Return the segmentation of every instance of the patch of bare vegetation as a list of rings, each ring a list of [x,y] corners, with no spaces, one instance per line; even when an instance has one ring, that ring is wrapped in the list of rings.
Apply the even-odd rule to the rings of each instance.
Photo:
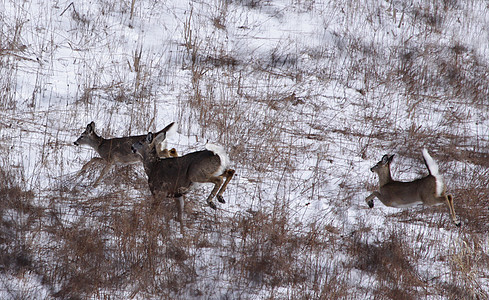
[[[0,206],[1,224],[0,239],[1,243],[0,270],[3,272],[8,272],[14,274],[22,274],[33,267],[31,250],[26,238],[28,234],[33,228],[40,212],[36,208],[32,206],[31,202],[34,197],[34,193],[23,186],[19,181],[21,174],[10,169],[5,170],[3,167],[0,171]]]
[[[415,299],[420,296],[417,292],[417,288],[425,284],[419,280],[419,275],[416,270],[416,261],[414,253],[410,253],[411,249],[404,247],[405,242],[399,234],[399,232],[394,231],[383,240],[375,242],[363,242],[356,234],[353,238],[351,243],[348,247],[349,252],[354,259],[351,266],[364,272],[373,274],[377,279],[378,284],[374,292],[374,294],[382,298],[395,299]]]
[[[125,290],[130,293],[145,295],[157,294],[162,295],[177,295],[184,286],[193,280],[195,275],[191,266],[185,263],[188,258],[185,244],[176,239],[166,223],[168,219],[164,210],[150,211],[150,207],[145,204],[137,204],[128,210],[116,211],[110,208],[105,211],[98,226],[94,226],[92,218],[80,218],[69,226],[64,226],[60,224],[53,224],[51,233],[53,239],[60,247],[53,249],[53,255],[60,258],[55,265],[45,271],[58,270],[49,273],[52,281],[56,282],[60,285],[56,295],[63,298],[72,297],[89,296],[100,290]]]

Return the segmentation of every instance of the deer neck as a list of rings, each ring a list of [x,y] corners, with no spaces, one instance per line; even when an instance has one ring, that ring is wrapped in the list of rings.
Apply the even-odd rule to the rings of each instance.
[[[390,168],[383,168],[377,172],[379,178],[379,182],[380,186],[383,186],[393,181],[392,177],[391,176]]]
[[[142,153],[143,162],[144,168],[147,174],[149,174],[151,170],[155,165],[158,159],[158,156],[156,155],[156,151],[154,147],[151,148],[153,149],[148,149]]]
[[[105,141],[105,139],[95,134],[93,136],[92,135],[88,141],[88,145],[95,149],[98,153],[101,144]]]

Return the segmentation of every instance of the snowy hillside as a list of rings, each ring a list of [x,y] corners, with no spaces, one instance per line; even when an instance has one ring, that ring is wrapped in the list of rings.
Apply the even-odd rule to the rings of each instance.
[[[2,299],[448,299],[485,299],[489,297],[489,138],[489,8],[486,1],[314,1],[310,0],[166,1],[141,0],[123,1],[91,0],[81,1],[1,0],[0,7],[0,293]],[[164,201],[155,209],[142,164],[113,166],[96,187],[92,186],[104,166],[96,163],[84,174],[77,173],[96,153],[91,147],[72,144],[92,120],[99,135],[107,138],[145,134],[177,121],[178,131],[167,138],[168,146],[182,154],[204,149],[207,142],[224,146],[236,172],[224,195],[226,202],[213,210],[204,202],[213,186],[206,184],[186,195],[186,235],[180,233],[173,200]],[[394,179],[407,181],[427,175],[421,150],[426,147],[438,165],[463,226],[454,226],[446,205],[390,209],[377,200],[371,210],[364,199],[378,187],[378,178],[369,170],[386,154],[395,154],[391,169]]]

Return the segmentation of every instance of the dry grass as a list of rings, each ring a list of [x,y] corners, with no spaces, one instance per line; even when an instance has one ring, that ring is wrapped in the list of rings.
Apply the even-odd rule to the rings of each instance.
[[[2,246],[2,254],[0,258],[1,264],[1,269],[3,272],[8,271],[17,274],[21,274],[32,267],[32,258],[30,252],[29,246],[26,242],[25,238],[32,227],[33,219],[37,217],[38,211],[32,206],[31,202],[34,197],[33,191],[25,190],[18,181],[21,174],[15,174],[13,170],[0,170],[0,180],[1,184],[0,189],[0,211],[2,216],[0,239]]]
[[[413,253],[410,253],[411,249],[404,246],[406,242],[402,240],[399,232],[393,231],[381,241],[370,243],[366,243],[358,240],[358,237],[354,236],[348,250],[352,257],[356,258],[352,266],[353,267],[367,273],[371,273],[376,277],[378,284],[373,294],[381,298],[394,299],[415,299],[421,296],[417,291],[417,288],[425,285],[420,279],[415,267],[416,263]]]

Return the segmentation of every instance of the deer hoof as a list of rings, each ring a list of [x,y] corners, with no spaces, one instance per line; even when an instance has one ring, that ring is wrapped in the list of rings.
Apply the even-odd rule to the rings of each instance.
[[[367,202],[367,203],[369,207],[369,208],[373,208],[374,206],[374,204],[373,199],[368,201]]]
[[[226,203],[226,202],[223,197],[224,196],[218,195],[217,197],[218,201],[222,203]]]
[[[461,227],[461,221],[460,220],[456,220],[455,223],[455,224],[457,227]]]
[[[217,206],[211,201],[207,203],[209,204],[209,205],[212,209],[216,210],[217,208]]]

